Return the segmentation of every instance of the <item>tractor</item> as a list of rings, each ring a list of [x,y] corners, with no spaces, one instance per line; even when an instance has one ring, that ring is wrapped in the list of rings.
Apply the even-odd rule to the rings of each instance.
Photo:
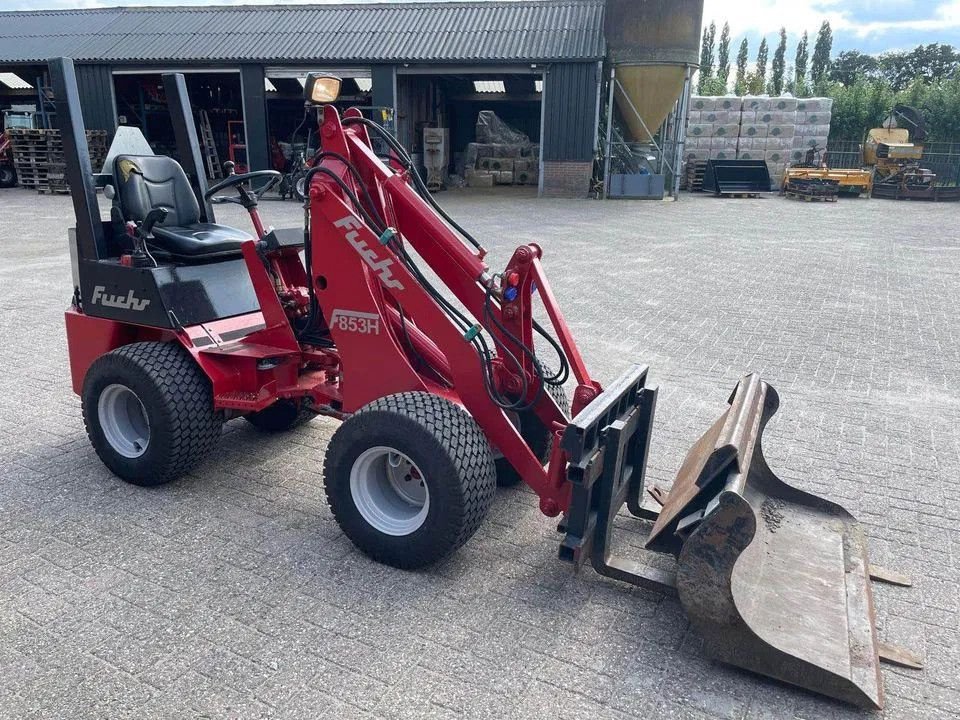
[[[274,171],[235,172],[208,188],[183,75],[163,75],[181,165],[118,132],[101,172],[90,167],[73,63],[62,57],[50,61],[77,226],[68,232],[73,271],[72,301],[64,314],[72,379],[92,447],[110,471],[131,484],[156,487],[197,469],[218,443],[224,421],[242,417],[262,431],[282,433],[322,415],[341,421],[326,450],[323,471],[326,497],[339,528],[370,559],[413,571],[435,564],[467,542],[483,521],[499,486],[523,482],[537,494],[543,516],[558,519],[558,558],[622,582],[676,595],[713,658],[869,708],[883,705],[879,660],[915,663],[908,651],[877,642],[870,579],[908,583],[907,579],[869,564],[864,529],[842,507],[784,484],[767,465],[761,450],[761,431],[779,406],[777,391],[753,373],[742,378],[721,415],[690,450],[669,491],[644,484],[658,391],[639,362],[605,387],[591,376],[552,291],[540,245],[523,244],[494,267],[482,245],[433,200],[408,153],[387,129],[353,109],[337,112],[338,78],[311,72],[304,86],[305,104],[317,108],[321,144],[305,177],[304,227],[273,229],[260,218],[259,199],[282,178]],[[674,558],[665,564],[614,553],[614,518],[623,510],[652,526],[646,547]],[[217,224],[214,207],[229,200],[249,211],[250,231]],[[110,218],[101,218],[96,189],[111,199]],[[374,150],[373,138],[389,147],[389,158]],[[534,319],[535,305],[544,311],[545,325]],[[576,385],[568,403],[564,384]]]

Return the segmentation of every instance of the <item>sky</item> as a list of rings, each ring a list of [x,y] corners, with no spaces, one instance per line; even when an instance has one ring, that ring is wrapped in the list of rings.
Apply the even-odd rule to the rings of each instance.
[[[705,0],[704,22],[716,21],[719,29],[726,20],[730,22],[734,53],[744,35],[748,38],[752,56],[755,52],[761,36],[767,36],[769,44],[774,45],[780,26],[787,27],[789,55],[791,58],[796,42],[805,29],[813,38],[824,19],[829,20],[834,31],[834,53],[854,49],[873,54],[891,50],[911,49],[919,44],[938,42],[960,47],[960,0],[789,0]],[[0,9],[65,9],[127,5],[292,4],[307,4],[307,0],[0,0]],[[341,0],[314,0],[320,2],[337,2]],[[370,2],[375,0],[351,0],[355,2]]]

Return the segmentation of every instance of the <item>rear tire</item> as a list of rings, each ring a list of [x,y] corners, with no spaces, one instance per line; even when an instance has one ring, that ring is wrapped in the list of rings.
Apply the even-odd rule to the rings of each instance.
[[[100,458],[109,469],[125,481],[139,486],[155,486],[174,480],[195,468],[215,446],[221,434],[222,415],[214,410],[210,382],[192,357],[176,343],[141,342],[124,346],[100,357],[92,364],[85,377],[82,395],[82,409],[85,426],[92,445]]]
[[[304,202],[306,195],[306,173],[300,172],[293,176],[291,185],[293,194],[299,202]]]
[[[519,431],[522,437],[536,457],[544,464],[548,463],[552,448],[553,435],[549,428],[544,426],[533,411],[525,411],[519,414]],[[500,456],[495,461],[497,481],[497,485],[501,487],[511,487],[520,483],[523,479],[505,457]],[[565,415],[569,417],[570,411],[570,403],[562,386],[546,384],[545,389]],[[544,374],[549,376],[554,373],[548,367],[543,366]]]
[[[262,432],[275,433],[291,430],[304,424],[316,417],[316,413],[308,408],[306,403],[285,399],[281,399],[263,410],[243,416],[249,423]]]
[[[0,188],[8,188],[16,186],[17,182],[17,175],[14,167],[7,165],[0,165]]]
[[[342,423],[328,445],[324,467],[326,497],[337,523],[354,545],[374,560],[399,568],[412,569],[434,564],[457,549],[473,535],[491,506],[495,491],[495,473],[490,446],[476,422],[459,406],[443,398],[420,392],[408,392],[385,397],[369,404]]]

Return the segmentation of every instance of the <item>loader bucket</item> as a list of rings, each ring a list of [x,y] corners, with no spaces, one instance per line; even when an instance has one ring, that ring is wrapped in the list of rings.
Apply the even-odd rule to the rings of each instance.
[[[761,452],[761,432],[780,404],[776,391],[753,374],[740,381],[730,400],[730,407],[690,450],[652,530],[646,546],[678,555],[676,590],[691,622],[704,639],[707,652],[722,661],[864,707],[882,707],[882,691],[869,569],[864,535],[857,521],[840,506],[787,485],[770,470]]]
[[[703,184],[704,191],[712,192],[716,195],[761,194],[771,192],[771,180],[768,166],[764,160],[733,160],[709,159],[707,163]]]

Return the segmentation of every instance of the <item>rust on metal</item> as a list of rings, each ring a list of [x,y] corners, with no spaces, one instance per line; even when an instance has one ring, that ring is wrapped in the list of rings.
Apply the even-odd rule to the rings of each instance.
[[[742,379],[730,399],[730,408],[689,451],[648,542],[648,547],[678,554],[677,592],[689,618],[704,639],[707,651],[719,660],[864,707],[882,708],[883,699],[866,542],[861,526],[843,507],[787,485],[769,469],[761,450],[761,432],[780,404],[775,390],[753,374]]]
[[[655,502],[662,507],[666,502],[669,492],[658,486],[653,486],[648,491],[648,493]]]

